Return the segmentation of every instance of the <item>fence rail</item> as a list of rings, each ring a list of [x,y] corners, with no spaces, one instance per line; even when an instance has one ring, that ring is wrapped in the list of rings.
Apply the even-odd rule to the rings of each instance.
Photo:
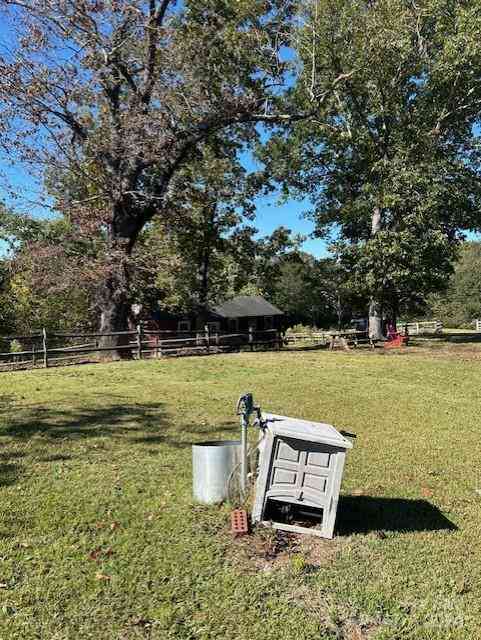
[[[251,329],[246,333],[212,333],[207,326],[201,332],[149,331],[140,325],[133,331],[105,333],[47,332],[44,328],[43,332],[25,336],[0,336],[0,370],[10,370],[42,367],[46,368],[70,361],[73,365],[79,361],[94,360],[109,352],[120,352],[131,358],[152,358],[170,355],[185,355],[197,353],[207,354],[246,349],[253,351],[260,347],[280,349],[284,341],[280,331],[276,329],[259,331]],[[105,345],[104,339],[117,338],[119,343],[115,345]],[[11,347],[13,341],[24,349],[6,351],[5,346]]]
[[[409,335],[432,334],[439,334],[443,332],[443,323],[437,319],[432,321],[412,322],[399,324],[405,334],[406,327]]]
[[[288,333],[284,336],[285,343],[290,344],[304,343],[309,342],[309,343],[326,344],[330,341],[330,334],[327,332],[305,333]]]

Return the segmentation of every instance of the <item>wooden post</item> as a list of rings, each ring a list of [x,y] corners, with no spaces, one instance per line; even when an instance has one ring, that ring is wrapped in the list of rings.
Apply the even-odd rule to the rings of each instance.
[[[32,367],[35,368],[36,364],[36,359],[35,344],[36,343],[32,342]]]
[[[210,353],[210,337],[209,326],[207,325],[205,325],[204,330],[205,334],[206,348],[207,353]]]
[[[281,348],[281,339],[282,341],[281,332],[280,330],[277,330],[276,334],[277,342],[277,350],[279,351]]]
[[[251,353],[253,350],[253,345],[253,327],[251,326],[249,326],[249,342]]]
[[[140,324],[138,324],[137,327],[137,344],[138,360],[142,359],[142,328]]]
[[[42,330],[43,351],[43,356],[44,368],[48,368],[48,360],[47,339],[47,335],[46,330],[44,327]]]

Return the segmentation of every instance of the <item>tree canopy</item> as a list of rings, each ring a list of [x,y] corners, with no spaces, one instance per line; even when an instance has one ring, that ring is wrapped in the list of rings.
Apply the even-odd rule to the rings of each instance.
[[[309,214],[315,222],[318,236],[335,239],[334,251],[350,272],[353,286],[371,300],[372,332],[379,333],[381,311],[395,314],[424,299],[431,292],[443,287],[451,272],[462,230],[480,228],[481,185],[477,135],[474,128],[480,113],[480,56],[470,20],[480,24],[479,13],[462,3],[424,1],[409,4],[401,0],[382,0],[372,3],[348,0],[305,3],[306,16],[298,34],[299,52],[305,69],[310,69],[310,83],[304,73],[290,95],[293,102],[300,109],[341,75],[347,76],[322,105],[316,117],[289,125],[270,139],[262,155],[272,179],[282,182],[285,196],[309,196],[313,205]]]

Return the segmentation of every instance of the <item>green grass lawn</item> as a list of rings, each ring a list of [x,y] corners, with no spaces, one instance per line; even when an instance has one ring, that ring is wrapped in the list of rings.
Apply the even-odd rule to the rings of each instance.
[[[474,639],[481,638],[481,517],[480,425],[481,405],[479,359],[434,352],[415,355],[322,352],[247,354],[84,366],[0,375],[0,639],[76,640],[81,639],[129,640],[134,638],[251,640]],[[355,446],[347,458],[338,533],[334,540],[298,539],[263,531],[235,542],[229,535],[229,508],[194,506],[191,496],[191,442],[237,436],[234,402],[243,390],[252,390],[264,410],[328,422],[357,434]]]

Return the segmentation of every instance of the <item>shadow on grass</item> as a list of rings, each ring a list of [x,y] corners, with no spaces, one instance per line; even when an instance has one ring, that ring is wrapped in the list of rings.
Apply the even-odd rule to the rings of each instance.
[[[208,426],[192,424],[183,425],[179,427],[179,435],[189,437],[189,439],[180,439],[174,441],[162,434],[153,435],[149,434],[139,437],[132,438],[132,443],[150,445],[166,444],[180,448],[186,448],[198,443],[208,440],[213,440],[232,439],[232,434],[240,434],[240,428],[238,422],[231,422]],[[196,438],[191,440],[190,436],[194,436]]]
[[[100,437],[124,437],[136,432],[157,432],[166,426],[166,417],[161,403],[135,404],[125,404],[113,403],[107,406],[90,408],[82,407],[61,408],[49,407],[38,407],[22,410],[14,416],[0,432],[0,437],[5,436],[25,441],[37,436],[43,436],[52,440],[58,439]]]
[[[47,456],[41,457],[39,459],[40,462],[63,462],[68,461],[73,459],[72,455],[55,454]]]
[[[116,401],[106,406],[98,407],[78,407],[60,408],[40,406],[21,410],[11,417],[0,431],[0,443],[3,436],[25,442],[39,436],[51,441],[74,440],[93,438],[107,438],[124,439],[126,443],[154,446],[163,444],[175,447],[189,447],[195,442],[220,438],[224,435],[239,431],[238,421],[208,425],[191,423],[175,427],[175,432],[162,404],[157,402],[145,403],[120,404],[115,396]],[[13,457],[22,457],[26,454],[19,452],[0,452],[0,461],[8,462]],[[72,455],[52,455],[44,456],[43,461],[68,460]]]
[[[89,439],[97,439],[96,448],[100,439],[111,440],[125,447],[141,446],[147,455],[160,455],[164,446],[180,449],[187,449],[195,442],[232,437],[233,432],[238,433],[239,427],[237,421],[226,423],[173,425],[160,402],[142,403],[120,403],[118,397],[101,397],[104,404],[110,399],[112,403],[99,407],[51,407],[45,406],[24,408],[4,417],[4,426],[0,430],[0,444],[12,445],[10,453],[6,448],[0,452],[0,487],[14,484],[22,474],[25,464],[19,465],[16,459],[33,457],[36,461],[51,463],[68,461],[89,454],[87,449],[71,448],[72,442],[83,442]],[[16,440],[22,446],[33,439],[35,444],[24,452],[14,450]],[[69,447],[68,452],[56,447]]]
[[[5,487],[14,484],[21,473],[22,467],[15,463],[0,463],[0,487]]]
[[[456,525],[446,518],[439,509],[425,500],[360,496],[341,496],[339,503],[336,529],[339,535],[347,535],[355,533],[367,533],[375,531],[396,532],[414,532],[448,530],[452,531],[457,530]]]
[[[5,451],[0,452],[0,487],[5,487],[15,483],[22,472],[23,466],[16,461],[23,458],[25,458],[25,452],[4,450]]]

